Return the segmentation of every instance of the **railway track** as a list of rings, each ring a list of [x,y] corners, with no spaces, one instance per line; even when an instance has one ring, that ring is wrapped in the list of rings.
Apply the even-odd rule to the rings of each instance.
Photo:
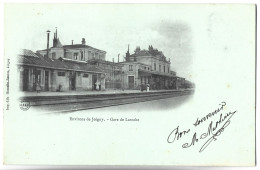
[[[30,107],[38,109],[45,110],[49,112],[70,112],[90,109],[106,107],[120,105],[135,103],[162,99],[180,96],[185,95],[189,95],[193,94],[194,90],[186,90],[182,91],[163,91],[136,93],[131,93],[109,94],[84,95],[52,96],[37,96],[23,97],[19,100],[30,102]]]

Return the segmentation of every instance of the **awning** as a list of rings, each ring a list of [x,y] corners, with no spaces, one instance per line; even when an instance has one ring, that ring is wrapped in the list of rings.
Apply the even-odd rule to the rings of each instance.
[[[151,76],[152,75],[151,72],[144,70],[140,70],[139,68],[138,73],[139,71],[139,76]]]
[[[159,76],[163,76],[172,78],[176,78],[178,77],[170,74],[168,74],[157,72],[146,70],[142,70],[140,69],[137,71],[143,75],[151,76],[154,75]]]

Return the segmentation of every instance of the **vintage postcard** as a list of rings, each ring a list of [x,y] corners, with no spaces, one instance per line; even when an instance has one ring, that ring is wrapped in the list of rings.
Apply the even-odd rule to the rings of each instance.
[[[4,164],[10,165],[155,165],[196,166],[255,166],[255,115],[256,105],[255,101],[256,83],[255,77],[256,63],[256,6],[251,4],[116,4],[7,4],[4,8],[4,97],[3,134]]]

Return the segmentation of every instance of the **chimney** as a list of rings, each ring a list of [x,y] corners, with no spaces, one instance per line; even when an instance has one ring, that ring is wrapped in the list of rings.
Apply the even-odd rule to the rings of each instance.
[[[135,52],[136,53],[140,52],[140,46],[137,46]]]
[[[118,64],[119,62],[119,55],[121,54],[118,54]]]
[[[113,61],[114,64],[114,58],[112,59]]]
[[[53,46],[54,47],[58,46],[57,45],[56,33],[54,33]]]
[[[51,31],[47,30],[47,57],[49,57],[49,36],[50,32]]]
[[[128,50],[126,54],[126,61],[129,61],[130,54],[129,51],[129,43],[128,45]]]
[[[82,45],[85,45],[86,41],[85,43],[85,38],[82,38]]]
[[[56,40],[57,38],[57,26],[56,29],[56,35],[55,33],[56,36]]]
[[[73,39],[72,41],[72,46],[73,44]]]

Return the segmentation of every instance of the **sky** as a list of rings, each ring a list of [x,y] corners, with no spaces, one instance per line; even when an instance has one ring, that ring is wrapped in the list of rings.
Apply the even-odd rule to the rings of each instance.
[[[36,4],[33,5],[27,4],[17,6],[13,5],[6,9],[5,14],[9,17],[5,21],[8,31],[12,32],[12,36],[8,37],[15,39],[17,46],[23,49],[29,49],[35,51],[47,48],[47,30],[51,30],[50,37],[50,46],[52,46],[53,32],[54,34],[56,26],[58,30],[58,37],[63,45],[69,45],[73,39],[74,44],[80,44],[83,37],[88,45],[103,50],[107,52],[106,59],[110,61],[114,58],[116,62],[118,54],[120,55],[120,61],[123,61],[129,43],[130,48],[130,54],[134,52],[135,48],[139,45],[141,49],[148,49],[148,46],[151,45],[164,53],[167,59],[170,58],[171,62],[171,69],[177,72],[178,76],[184,77],[189,80],[192,70],[193,46],[192,26],[190,25],[188,17],[185,14],[186,9],[172,7],[168,5],[133,5],[120,4],[115,5],[111,4],[101,5],[94,4],[90,5],[82,4],[75,5],[71,4],[48,5]]]

